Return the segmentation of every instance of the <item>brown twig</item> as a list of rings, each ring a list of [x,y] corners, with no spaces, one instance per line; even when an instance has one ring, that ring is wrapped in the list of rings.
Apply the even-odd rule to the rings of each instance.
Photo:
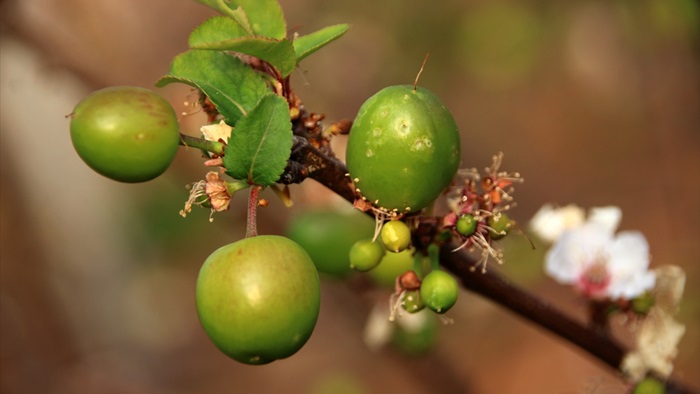
[[[452,252],[458,246],[448,242],[441,248],[440,261],[443,266],[457,276],[464,287],[491,300],[524,318],[542,327],[576,345],[613,369],[618,370],[627,351],[621,344],[594,327],[578,322],[535,295],[513,284],[492,269],[483,273],[469,269],[476,263],[470,255],[462,251]],[[310,176],[350,202],[354,201],[355,196],[347,176],[347,170],[343,163],[327,156],[310,146],[308,153],[312,156],[317,169]],[[666,383],[666,394],[693,394],[694,390],[675,380],[669,379]]]

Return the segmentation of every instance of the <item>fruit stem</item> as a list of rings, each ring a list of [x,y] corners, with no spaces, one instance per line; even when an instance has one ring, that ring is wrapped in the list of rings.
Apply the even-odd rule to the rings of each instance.
[[[187,147],[192,147],[221,156],[224,152],[226,144],[222,142],[216,141],[211,141],[201,138],[194,137],[180,133],[180,145]]]
[[[420,76],[423,71],[429,56],[429,53],[426,53],[426,55],[424,59],[420,69],[416,76],[415,80],[414,81],[414,91],[417,91],[417,87],[418,81]]]
[[[438,245],[434,243],[433,243],[428,246],[428,254],[431,266],[431,270],[435,270],[439,269],[439,264],[440,266],[439,259],[440,249]]]
[[[257,185],[253,185],[250,189],[249,197],[248,202],[247,221],[246,232],[246,238],[249,238],[257,236],[257,211],[259,192],[263,188]]]
[[[417,251],[416,251],[413,257],[413,270],[420,279],[423,279],[426,274],[428,273],[424,272],[422,261],[423,263],[423,254]]]

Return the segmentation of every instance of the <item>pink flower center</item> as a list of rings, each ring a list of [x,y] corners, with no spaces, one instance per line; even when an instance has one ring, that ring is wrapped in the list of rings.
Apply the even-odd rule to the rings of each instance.
[[[591,297],[604,296],[611,279],[609,270],[608,272],[606,261],[601,259],[588,266],[579,277],[577,285],[578,289],[585,295]]]

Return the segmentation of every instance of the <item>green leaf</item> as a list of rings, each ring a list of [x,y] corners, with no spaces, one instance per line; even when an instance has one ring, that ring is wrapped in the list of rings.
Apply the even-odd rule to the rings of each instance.
[[[269,95],[260,100],[257,106],[244,118],[238,122],[228,142],[223,159],[227,174],[236,179],[245,180],[252,184],[263,186],[268,186],[274,184],[282,174],[286,166],[291,153],[292,141],[292,134],[288,103],[284,98],[274,95]]]
[[[235,38],[244,37],[249,35],[243,26],[234,20],[226,16],[216,16],[206,20],[193,30],[189,37],[189,46],[192,47],[207,43],[223,41]]]
[[[298,62],[333,41],[337,39],[347,32],[350,26],[346,24],[339,24],[337,25],[329,26],[307,35],[296,38],[293,43],[297,61]]]
[[[198,2],[214,9],[225,15],[230,17],[237,21],[249,34],[276,39],[282,39],[286,37],[286,24],[282,10],[277,0],[195,0]]]
[[[157,81],[156,86],[161,87],[174,82],[181,82],[197,88],[204,92],[216,107],[229,125],[234,126],[240,118],[252,110],[263,96],[272,94],[263,78],[256,72],[233,56],[222,52],[191,50],[177,56],[172,63],[170,73]]]
[[[255,37],[247,36],[220,41],[208,42],[201,42],[190,40],[190,46],[194,49],[200,49],[224,51],[232,51],[251,55],[270,63],[285,77],[295,69],[297,62],[292,42],[286,39],[280,40],[276,40],[263,37]],[[207,39],[203,31],[202,34],[197,34],[194,40]]]

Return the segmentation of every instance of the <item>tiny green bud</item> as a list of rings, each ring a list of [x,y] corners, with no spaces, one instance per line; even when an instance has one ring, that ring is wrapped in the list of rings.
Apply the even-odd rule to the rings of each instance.
[[[655,303],[655,298],[651,292],[646,292],[632,300],[632,308],[635,313],[642,315],[646,315],[651,309]]]
[[[631,394],[665,394],[665,389],[664,384],[655,378],[647,377],[642,380],[636,384]]]
[[[456,223],[457,232],[466,237],[471,236],[476,231],[477,225],[477,221],[473,215],[470,214],[460,215]]]
[[[491,239],[497,240],[502,238],[510,232],[514,224],[512,220],[504,213],[500,212],[495,214],[487,219],[487,223],[490,228],[494,230],[490,232]]]
[[[406,291],[402,298],[401,306],[405,310],[410,313],[414,313],[424,309],[425,305],[422,301],[420,295],[420,290],[412,290],[410,291]]]

